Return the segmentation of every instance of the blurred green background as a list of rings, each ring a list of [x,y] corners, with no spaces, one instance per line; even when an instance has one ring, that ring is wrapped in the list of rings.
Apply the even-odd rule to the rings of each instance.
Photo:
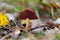
[[[37,4],[38,4],[42,1],[46,3],[47,2],[59,2],[60,0],[0,0],[0,2],[5,3],[9,5],[13,6],[17,8],[23,8],[27,7],[34,6]]]
[[[35,3],[39,3],[41,1],[55,1],[53,2],[58,1],[59,3],[60,0],[0,0],[0,2],[3,2],[16,7],[23,6],[21,7],[26,7],[27,4],[27,7],[30,3],[31,5]]]
[[[19,6],[25,7],[29,5],[30,4],[37,3],[41,0],[0,0],[0,2],[7,3],[7,4],[17,7],[21,7]]]

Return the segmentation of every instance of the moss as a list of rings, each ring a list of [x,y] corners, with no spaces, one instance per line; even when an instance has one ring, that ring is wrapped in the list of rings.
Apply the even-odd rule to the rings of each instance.
[[[57,34],[56,37],[58,39],[60,39],[60,34]]]
[[[37,37],[38,38],[43,36],[43,33],[41,32],[36,32],[35,37]]]

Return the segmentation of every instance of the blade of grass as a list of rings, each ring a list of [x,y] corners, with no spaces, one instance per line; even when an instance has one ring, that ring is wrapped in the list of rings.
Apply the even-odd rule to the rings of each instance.
[[[51,12],[52,18],[55,18],[53,8],[49,3],[40,2],[39,4],[47,6],[51,8]]]

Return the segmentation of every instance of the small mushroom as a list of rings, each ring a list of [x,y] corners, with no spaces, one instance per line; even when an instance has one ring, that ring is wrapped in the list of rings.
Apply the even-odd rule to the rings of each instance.
[[[53,8],[58,8],[59,6],[59,4],[57,3],[50,3]]]
[[[26,31],[29,31],[30,27],[29,26],[29,20],[31,20],[38,19],[38,18],[35,12],[32,10],[28,8],[25,9],[20,12],[19,13],[18,19],[23,20],[25,19],[26,21]]]

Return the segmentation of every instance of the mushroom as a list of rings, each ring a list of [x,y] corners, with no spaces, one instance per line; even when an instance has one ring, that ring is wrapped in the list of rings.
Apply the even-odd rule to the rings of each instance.
[[[20,12],[19,13],[18,19],[22,19],[21,20],[23,19],[24,20],[25,18],[26,22],[26,31],[29,31],[30,27],[29,26],[29,20],[31,20],[38,19],[38,18],[35,12],[32,10],[28,8],[25,9]]]

